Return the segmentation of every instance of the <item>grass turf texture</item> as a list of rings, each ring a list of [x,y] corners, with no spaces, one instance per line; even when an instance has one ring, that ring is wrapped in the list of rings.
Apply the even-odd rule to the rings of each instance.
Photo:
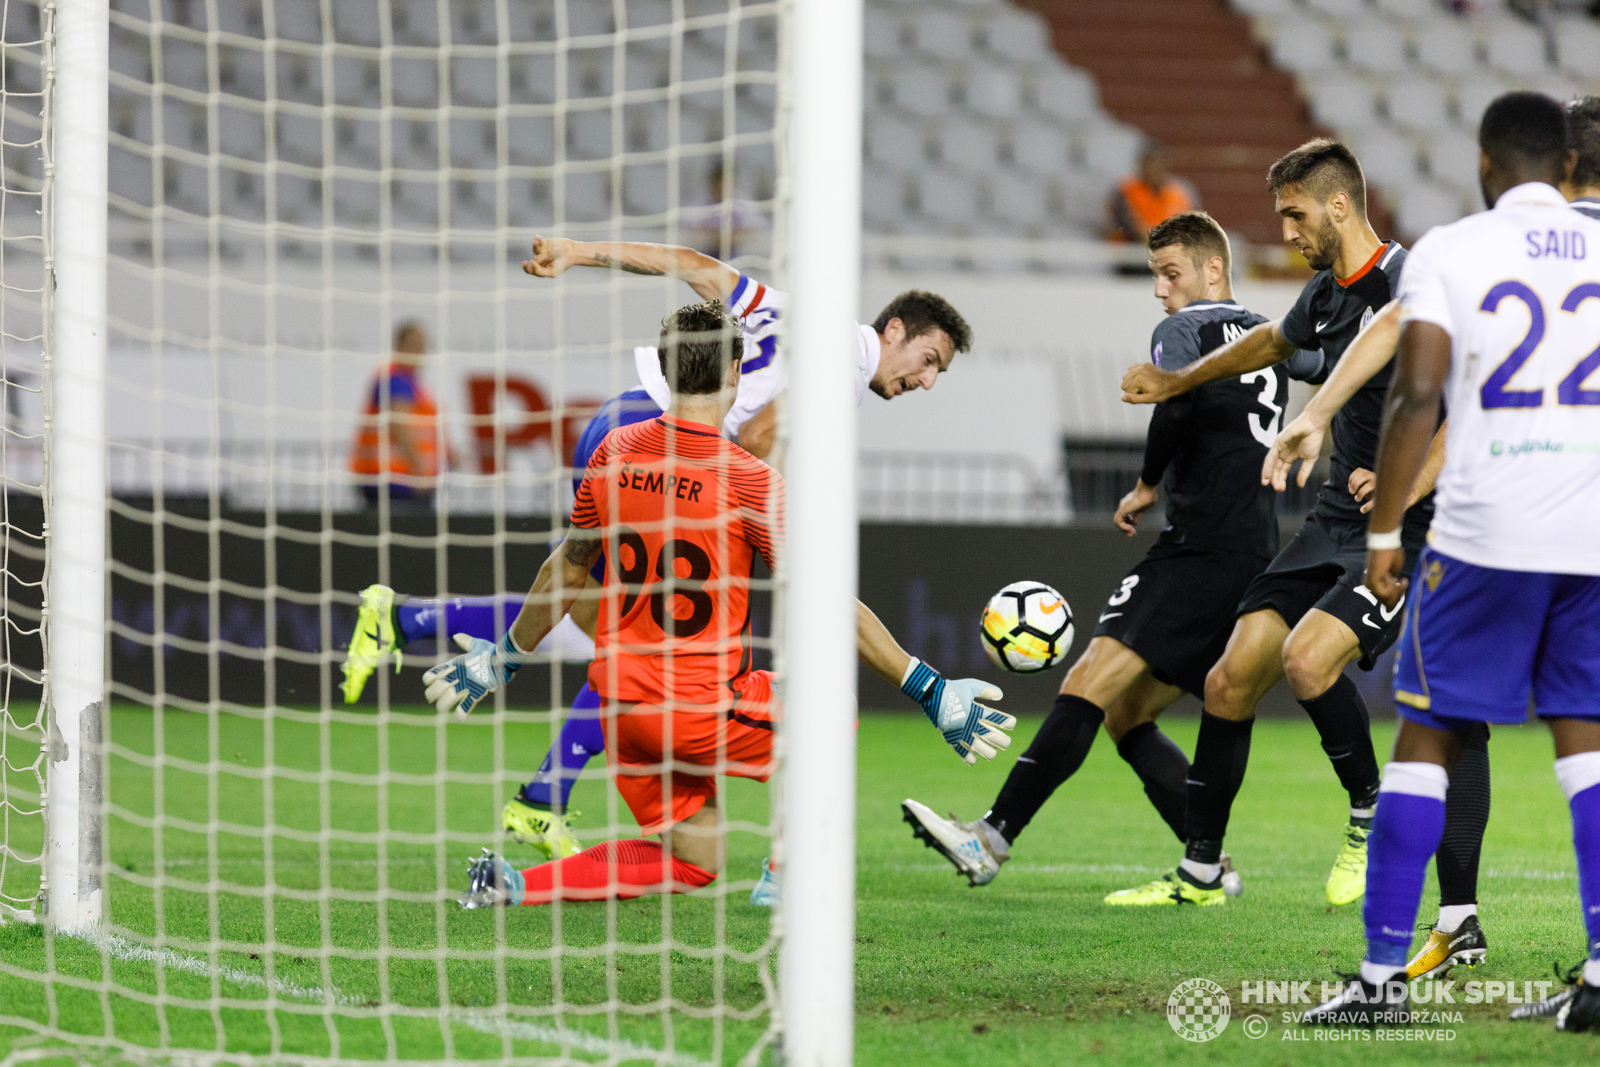
[[[271,838],[276,892],[265,907],[263,839],[265,731],[254,720],[169,713],[163,718],[166,881],[159,902],[152,888],[152,771],[135,760],[112,759],[112,798],[139,818],[112,822],[111,918],[127,929],[205,941],[215,928],[228,940],[228,980],[166,968],[165,993],[196,1003],[156,1009],[157,969],[148,961],[112,961],[111,976],[130,992],[107,997],[57,981],[52,991],[61,1030],[100,1036],[108,1027],[131,1044],[234,1051],[320,1056],[360,1059],[555,1055],[560,1047],[528,1030],[504,1039],[474,1016],[504,1001],[520,1006],[603,1004],[611,996],[636,1007],[615,1017],[566,1013],[570,1031],[661,1050],[669,1037],[683,1058],[735,1060],[759,1038],[766,1022],[698,1019],[716,1000],[753,1010],[763,997],[756,963],[705,958],[714,943],[756,954],[767,937],[767,916],[742,900],[767,847],[756,832],[733,833],[726,894],[657,900],[469,913],[454,908],[465,857],[488,840],[511,784],[432,780],[439,766],[465,779],[490,771],[497,730],[488,720],[447,726],[426,715],[396,715],[386,731],[367,723],[274,723],[272,788],[276,825],[314,836],[322,822],[341,830],[391,829],[382,864],[376,846],[330,838],[324,846],[280,833]],[[1561,1063],[1593,1060],[1596,1036],[1557,1034],[1549,1022],[1510,1023],[1506,1005],[1461,1005],[1454,1040],[1434,1045],[1288,1042],[1275,1007],[1267,1037],[1252,1041],[1241,1032],[1240,981],[1323,979],[1354,966],[1362,950],[1359,906],[1329,910],[1321,886],[1338,846],[1345,799],[1305,722],[1260,722],[1229,845],[1245,877],[1245,895],[1217,909],[1106,909],[1099,898],[1170,868],[1179,851],[1110,745],[1103,742],[1029,829],[996,884],[973,891],[899,822],[898,801],[908,795],[970,819],[985,810],[1011,762],[964,769],[917,714],[866,715],[860,725],[856,1032],[859,1063],[1142,1063],[1181,1055],[1216,1063],[1427,1062]],[[1534,981],[1583,954],[1568,817],[1551,772],[1548,734],[1533,727],[1497,729],[1491,749],[1497,791],[1485,850],[1481,914],[1491,945],[1489,963],[1456,979]],[[0,1018],[45,1020],[50,1010],[45,984],[23,973],[45,968],[46,939],[36,927],[0,926]],[[1185,978],[1212,978],[1233,996],[1235,1022],[1214,1042],[1193,1046],[1176,1038],[1164,1018],[1167,994]],[[101,953],[78,940],[55,939],[56,969],[93,983],[101,975]],[[119,708],[112,739],[134,753],[155,751],[151,713]],[[274,978],[302,990],[337,987],[346,1002],[331,1012],[290,988],[275,1012],[262,1009],[268,965]],[[601,779],[581,782],[573,798],[591,842],[611,803]],[[504,723],[502,748],[521,765],[543,753],[544,726]],[[764,824],[766,789],[741,781],[730,784],[730,817]],[[383,798],[360,779],[384,759],[394,775]],[[1195,720],[1174,717],[1167,727],[1182,746],[1192,748]],[[34,1043],[27,1027],[0,1028],[0,1046]],[[207,896],[213,854],[216,878],[249,889]],[[318,780],[322,751],[350,781]],[[540,953],[556,941],[569,953],[558,971]],[[202,773],[208,753],[240,775]],[[225,821],[208,841],[205,824],[212,802]],[[679,946],[664,965],[658,943],[668,929]],[[381,876],[392,897],[382,910],[370,902]],[[1419,918],[1430,918],[1437,899],[1431,877]],[[1021,751],[1039,720],[1023,721],[1013,751]],[[316,950],[325,938],[342,950],[324,965]],[[371,953],[382,942],[394,950],[381,969]],[[453,957],[441,964],[431,954],[443,937]],[[227,1008],[208,1009],[214,987],[229,999]],[[1379,726],[1374,741],[1386,751],[1392,731]],[[278,951],[261,951],[270,925]],[[438,825],[459,840],[434,843]]]

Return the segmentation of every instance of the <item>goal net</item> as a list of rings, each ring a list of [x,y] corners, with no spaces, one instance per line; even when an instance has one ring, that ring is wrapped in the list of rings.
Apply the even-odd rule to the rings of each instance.
[[[111,0],[3,0],[0,362],[4,371],[4,736],[0,743],[0,1026],[21,1034],[10,1054],[184,1062],[522,1061],[756,1063],[777,1055],[782,911],[749,904],[765,859],[782,850],[777,784],[717,776],[728,832],[725,872],[704,889],[640,899],[464,911],[468,861],[487,847],[522,869],[545,859],[503,827],[502,812],[570,721],[591,648],[570,625],[465,721],[437,714],[423,697],[422,671],[454,653],[443,620],[378,665],[356,703],[346,703],[341,668],[369,585],[415,600],[525,593],[571,508],[576,440],[602,401],[639,386],[634,347],[655,343],[663,315],[699,298],[677,280],[589,267],[538,279],[520,269],[535,236],[692,245],[786,290],[789,0]],[[641,836],[602,753],[579,774],[566,808],[579,847]],[[782,665],[783,583],[762,573],[751,582],[756,666]],[[97,151],[105,158],[103,260],[82,266],[96,233],[80,214]],[[98,26],[108,113],[96,118],[91,47]],[[104,346],[96,364],[92,331],[96,276],[104,279]]]

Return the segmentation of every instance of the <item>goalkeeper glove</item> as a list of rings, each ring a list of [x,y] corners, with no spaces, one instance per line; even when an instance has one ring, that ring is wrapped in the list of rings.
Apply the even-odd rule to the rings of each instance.
[[[977,756],[992,760],[998,752],[1010,746],[1011,738],[1006,732],[1017,726],[1015,717],[981,704],[977,700],[998,700],[1003,695],[1000,689],[979,679],[948,680],[930,666],[912,656],[901,685],[901,690],[920,704],[931,721],[961,758],[969,765],[975,764]]]
[[[463,716],[469,713],[483,697],[505,685],[529,656],[516,645],[509,631],[499,645],[461,633],[454,635],[455,641],[464,653],[432,668],[423,675],[426,699],[442,713],[454,710]]]

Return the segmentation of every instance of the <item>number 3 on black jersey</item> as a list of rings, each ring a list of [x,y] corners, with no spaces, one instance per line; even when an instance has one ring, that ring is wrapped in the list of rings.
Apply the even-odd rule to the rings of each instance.
[[[1244,385],[1252,385],[1259,381],[1263,385],[1257,401],[1269,413],[1266,418],[1255,412],[1248,413],[1247,420],[1252,436],[1265,447],[1270,448],[1279,431],[1283,409],[1276,401],[1280,382],[1276,368],[1266,368],[1241,375],[1238,381]]]

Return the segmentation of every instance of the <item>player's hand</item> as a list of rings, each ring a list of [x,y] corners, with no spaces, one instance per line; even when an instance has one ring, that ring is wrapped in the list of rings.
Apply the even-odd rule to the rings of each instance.
[[[1405,552],[1403,548],[1395,549],[1369,549],[1363,585],[1387,608],[1393,608],[1402,601],[1408,589],[1410,579],[1404,578]]]
[[[1121,383],[1123,402],[1133,404],[1151,404],[1166,400],[1180,391],[1176,386],[1176,375],[1150,363],[1142,363],[1129,368],[1125,373]]]
[[[1280,432],[1269,448],[1263,464],[1262,485],[1270,485],[1278,492],[1286,491],[1288,473],[1297,461],[1301,463],[1296,484],[1303,489],[1320,455],[1326,430],[1325,424],[1302,413]]]
[[[572,239],[535,237],[532,243],[532,258],[523,261],[522,266],[525,273],[539,277],[554,278],[565,272],[570,267],[576,265],[574,254],[576,243]]]
[[[455,712],[464,717],[488,694],[504,686],[523,663],[525,657],[516,647],[508,633],[500,645],[459,632],[453,638],[464,653],[432,668],[424,674],[425,697],[441,713]]]
[[[1364,514],[1371,511],[1375,503],[1373,496],[1376,485],[1376,477],[1375,472],[1364,468],[1360,468],[1353,470],[1348,481],[1348,489],[1356,501],[1363,504],[1360,510]]]
[[[1007,732],[1016,727],[1015,717],[984,705],[978,700],[999,700],[1003,694],[998,687],[978,679],[948,680],[926,664],[913,659],[911,669],[901,689],[915,699],[957,754],[969,765],[975,764],[978,755],[990,760],[1010,745],[1011,739]]]
[[[1130,537],[1136,535],[1138,524],[1144,513],[1159,500],[1159,488],[1147,485],[1141,479],[1132,490],[1122,498],[1114,515],[1114,523]]]

